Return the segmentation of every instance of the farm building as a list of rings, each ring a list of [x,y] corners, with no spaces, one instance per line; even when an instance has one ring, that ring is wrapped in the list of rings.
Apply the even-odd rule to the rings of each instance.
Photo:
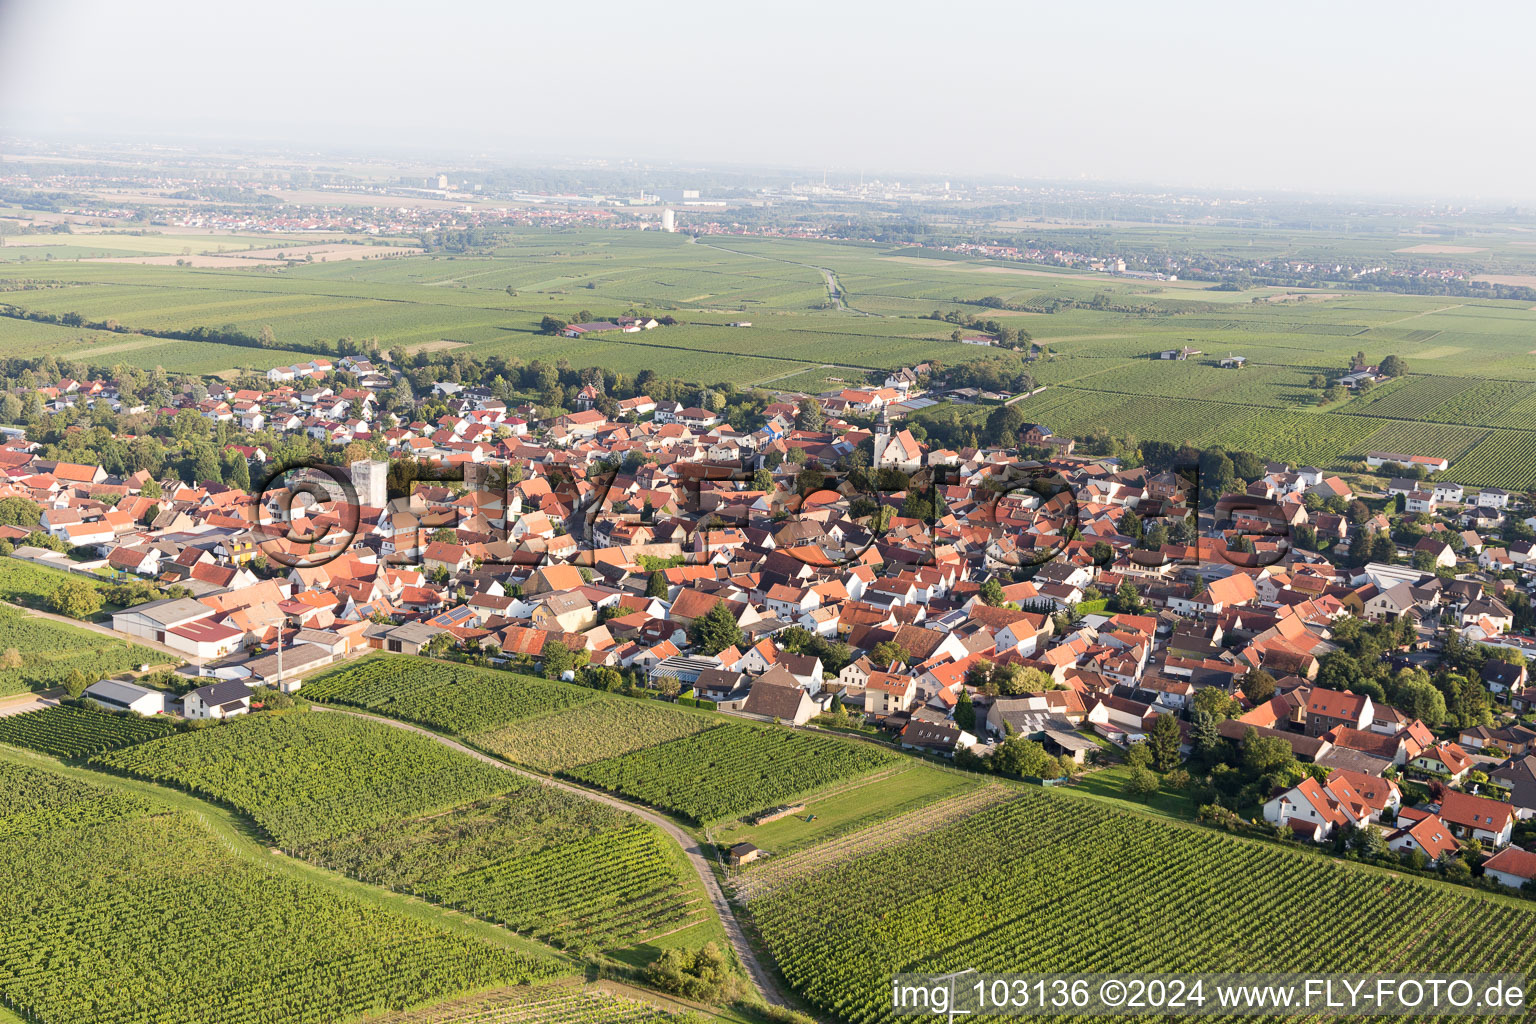
[[[731,847],[729,854],[729,864],[733,867],[738,867],[755,861],[762,856],[762,851],[752,843],[744,842]]]
[[[1416,455],[1408,455],[1383,451],[1368,452],[1366,463],[1370,468],[1378,468],[1389,463],[1405,466],[1421,465],[1432,472],[1444,471],[1449,465],[1448,459]]]
[[[619,331],[623,329],[619,324],[605,321],[571,324],[564,328],[561,333],[568,338],[579,338],[586,334],[613,331]]]
[[[211,616],[212,612],[208,606],[189,598],[150,601],[112,614],[112,629],[127,635],[160,643],[168,643],[167,637],[168,631]]]
[[[108,679],[95,682],[84,691],[84,696],[94,700],[111,710],[122,711],[132,711],[146,716],[161,713],[166,710],[166,696],[163,692],[125,681]]]

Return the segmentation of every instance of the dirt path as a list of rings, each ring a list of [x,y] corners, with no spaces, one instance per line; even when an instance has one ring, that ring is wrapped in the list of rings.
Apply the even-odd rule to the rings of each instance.
[[[881,316],[847,305],[846,296],[834,270],[810,264],[731,249],[711,243],[699,242],[696,237],[693,242],[716,250],[742,256],[816,270],[822,275],[829,297],[837,310],[850,312],[863,316]]]
[[[364,718],[424,736],[457,751],[497,768],[564,791],[626,811],[662,829],[680,844],[703,884],[740,962],[747,967],[754,985],[767,1002],[782,1006],[786,1002],[773,978],[763,966],[748,942],[729,902],[700,843],[672,822],[657,814],[614,797],[516,767],[425,728],[376,715],[316,705],[313,710]]]

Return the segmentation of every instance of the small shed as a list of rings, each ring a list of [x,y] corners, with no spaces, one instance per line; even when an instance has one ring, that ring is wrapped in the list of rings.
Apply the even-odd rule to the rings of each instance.
[[[762,857],[762,851],[751,842],[742,842],[730,848],[728,860],[731,867],[738,867],[752,862]]]

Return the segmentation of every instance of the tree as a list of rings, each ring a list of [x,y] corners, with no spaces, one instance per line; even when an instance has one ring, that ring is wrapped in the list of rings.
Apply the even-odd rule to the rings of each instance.
[[[1160,771],[1167,772],[1179,765],[1182,736],[1177,719],[1171,714],[1160,714],[1154,722],[1146,743],[1151,749],[1153,765]]]
[[[1276,681],[1273,676],[1261,669],[1253,668],[1243,677],[1242,690],[1244,694],[1252,704],[1259,704],[1269,701],[1274,695],[1276,688]]]
[[[1283,771],[1294,763],[1294,753],[1290,745],[1282,736],[1260,736],[1252,726],[1245,730],[1241,746],[1244,767],[1254,776],[1262,776]]]
[[[877,666],[882,667],[895,663],[904,665],[910,661],[910,653],[894,640],[878,642],[871,651],[870,658],[872,663]]]
[[[1126,793],[1136,799],[1147,800],[1159,791],[1160,784],[1156,775],[1145,767],[1133,768],[1125,783]]]
[[[990,607],[1000,607],[1007,603],[1007,599],[1002,586],[996,578],[992,577],[982,584],[979,595],[981,600]]]
[[[550,315],[546,315],[541,319],[540,326],[541,333],[548,335],[554,335],[559,333],[565,329],[568,325],[566,321]]]
[[[248,461],[239,452],[231,451],[225,470],[224,479],[231,487],[244,491],[250,491],[252,483]]]
[[[1061,772],[1058,760],[1047,753],[1040,743],[1017,736],[1010,736],[989,755],[988,764],[992,771],[1001,774],[1042,778],[1060,777]]]
[[[993,674],[993,682],[998,693],[1005,695],[1016,695],[1026,693],[1037,693],[1053,688],[1055,684],[1051,677],[1042,670],[1034,667],[1024,667],[1014,661],[999,667]]]
[[[544,678],[557,679],[562,677],[565,672],[573,670],[575,666],[575,657],[573,652],[560,641],[556,640],[546,643],[542,652],[543,667],[542,667]]]
[[[1379,365],[1380,373],[1390,377],[1397,377],[1402,376],[1408,372],[1407,362],[1395,354],[1386,356]]]
[[[30,500],[20,497],[7,497],[0,500],[0,524],[23,527],[30,529],[36,528],[40,521],[40,507]]]
[[[77,580],[67,580],[58,585],[47,598],[47,604],[50,610],[58,614],[78,619],[87,619],[95,615],[103,605],[103,598],[97,590],[85,582]]]
[[[1194,748],[1201,756],[1209,758],[1220,748],[1223,740],[1220,730],[1221,716],[1205,711],[1196,711],[1192,719],[1192,739]]]
[[[688,629],[688,641],[704,654],[713,655],[733,646],[738,646],[744,642],[744,636],[730,610],[723,601],[718,601],[707,613],[695,619]]]
[[[1234,718],[1242,713],[1241,705],[1224,690],[1216,686],[1205,686],[1196,691],[1193,703],[1194,709],[1197,713],[1201,712],[1215,716],[1218,722],[1223,719]]]
[[[703,1002],[715,1002],[727,998],[735,985],[734,978],[718,945],[712,941],[697,949],[683,947],[664,949],[646,969],[645,974],[647,982],[662,990],[693,1000]]]
[[[80,698],[92,681],[79,669],[72,669],[65,681],[65,689],[69,696],[76,699]]]
[[[1113,601],[1115,611],[1128,614],[1140,614],[1143,609],[1143,603],[1139,592],[1133,583],[1128,579],[1124,579],[1117,587]]]
[[[968,690],[962,688],[957,700],[953,715],[954,722],[962,731],[975,732],[976,718],[974,705]]]
[[[796,429],[815,432],[821,430],[825,424],[825,414],[820,402],[816,398],[808,396],[798,402],[795,423]]]
[[[646,593],[648,597],[665,598],[668,592],[668,586],[665,574],[661,571],[655,571],[650,576],[647,586]]]
[[[1375,858],[1385,856],[1389,851],[1388,843],[1382,831],[1378,826],[1371,824],[1362,829],[1357,829],[1351,839],[1351,846],[1364,857]]]
[[[1445,695],[1429,680],[1410,678],[1401,680],[1394,689],[1391,703],[1409,716],[1419,719],[1431,728],[1437,728],[1446,723],[1448,715]]]
[[[992,686],[994,664],[986,658],[979,658],[968,666],[965,678],[966,684],[976,689],[985,690]]]
[[[985,434],[988,442],[996,445],[1011,447],[1018,445],[1020,433],[1028,421],[1020,403],[999,406],[990,413],[985,422]]]

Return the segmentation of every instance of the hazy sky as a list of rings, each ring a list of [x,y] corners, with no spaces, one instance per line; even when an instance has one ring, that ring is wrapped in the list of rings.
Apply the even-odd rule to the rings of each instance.
[[[943,174],[1007,173],[1027,177],[1536,200],[1536,133],[1531,132],[1531,49],[1536,4],[1192,3],[776,0],[772,3],[416,0],[412,2],[93,0],[0,0],[0,134],[210,138],[492,153],[514,158],[560,155]]]

